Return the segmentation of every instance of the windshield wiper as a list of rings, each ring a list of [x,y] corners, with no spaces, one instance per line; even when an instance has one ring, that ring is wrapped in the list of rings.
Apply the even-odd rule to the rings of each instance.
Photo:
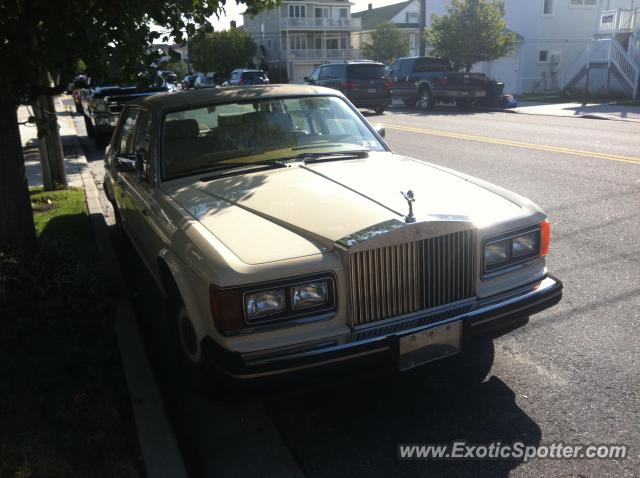
[[[199,180],[204,182],[222,178],[229,177],[250,172],[257,172],[288,167],[286,166],[288,165],[281,161],[273,160],[275,161],[258,161],[247,163],[231,163],[208,169],[215,174],[201,178]],[[221,172],[221,174],[216,174],[217,170]]]
[[[364,158],[368,157],[369,154],[367,150],[355,150],[351,151],[346,151],[323,153],[302,153],[294,158],[303,160],[303,164],[309,164],[330,161]]]

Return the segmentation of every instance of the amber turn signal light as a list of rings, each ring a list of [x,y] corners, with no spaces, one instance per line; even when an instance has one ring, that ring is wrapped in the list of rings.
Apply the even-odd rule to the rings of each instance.
[[[540,251],[540,256],[543,257],[547,256],[549,250],[550,236],[550,220],[546,219],[540,223],[541,240]]]

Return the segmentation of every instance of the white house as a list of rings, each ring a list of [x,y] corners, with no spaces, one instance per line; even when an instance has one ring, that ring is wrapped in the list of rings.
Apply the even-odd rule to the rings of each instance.
[[[361,18],[362,30],[352,33],[352,43],[355,48],[361,49],[364,44],[371,41],[371,34],[382,21],[392,21],[406,35],[410,45],[409,56],[415,56],[419,54],[421,0],[409,0],[404,2],[376,8],[373,3],[369,3],[367,10],[352,13],[352,18]],[[450,0],[427,0],[426,26],[429,27],[433,18],[437,15],[441,15],[445,13]]]
[[[637,95],[640,66],[640,34],[638,30],[640,26],[640,0],[504,0],[506,28],[517,34],[517,45],[513,54],[490,62],[475,65],[473,70],[486,73],[490,77],[505,83],[505,91],[513,93],[531,93],[569,88],[580,89],[588,88],[591,93],[614,93],[630,95]],[[411,47],[410,56],[417,55],[419,51],[419,23],[422,0],[412,0],[374,9],[372,4],[364,12],[355,12],[351,15],[362,20],[362,31],[352,33],[352,44],[356,49],[369,40],[370,34],[381,21],[391,20],[408,35]],[[426,0],[426,22],[429,27],[435,15],[444,15],[452,0]]]
[[[562,89],[568,85],[584,65],[576,67],[588,46],[594,41],[594,35],[598,34],[600,16],[602,12],[620,8],[632,9],[639,0],[505,0],[505,19],[507,28],[518,35],[518,44],[512,55],[490,62],[476,65],[473,70],[484,72],[489,76],[505,83],[505,91],[515,93],[528,93]]]
[[[281,6],[260,13],[254,17],[245,14],[243,28],[259,46],[259,60],[268,64],[270,69],[286,67],[289,81],[293,83],[302,83],[304,78],[318,65],[326,62],[360,58],[360,52],[352,46],[351,33],[360,30],[361,23],[359,18],[352,18],[351,11],[352,2],[344,0],[299,1],[283,0]]]

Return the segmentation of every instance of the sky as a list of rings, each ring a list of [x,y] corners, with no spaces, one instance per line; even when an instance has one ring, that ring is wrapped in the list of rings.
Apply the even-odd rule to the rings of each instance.
[[[232,0],[228,0],[225,8],[226,14],[217,21],[213,22],[215,30],[219,30],[228,29],[231,20],[236,20],[238,26],[242,24],[242,14],[245,10],[245,5],[238,5]],[[372,2],[373,8],[375,8],[401,2],[402,0],[350,0],[353,4],[351,10],[352,13],[364,10],[368,8],[368,4]]]

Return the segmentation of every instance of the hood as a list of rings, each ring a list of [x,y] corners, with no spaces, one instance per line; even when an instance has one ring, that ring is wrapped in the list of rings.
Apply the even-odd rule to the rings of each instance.
[[[466,179],[427,163],[387,153],[374,153],[368,158],[303,165],[207,181],[180,181],[172,185],[167,192],[245,262],[252,264],[319,253],[330,250],[335,242],[357,232],[387,221],[403,221],[410,209],[401,192],[414,191],[413,211],[417,221],[452,217],[469,221],[479,226],[507,220],[523,213],[521,206],[497,193]]]

